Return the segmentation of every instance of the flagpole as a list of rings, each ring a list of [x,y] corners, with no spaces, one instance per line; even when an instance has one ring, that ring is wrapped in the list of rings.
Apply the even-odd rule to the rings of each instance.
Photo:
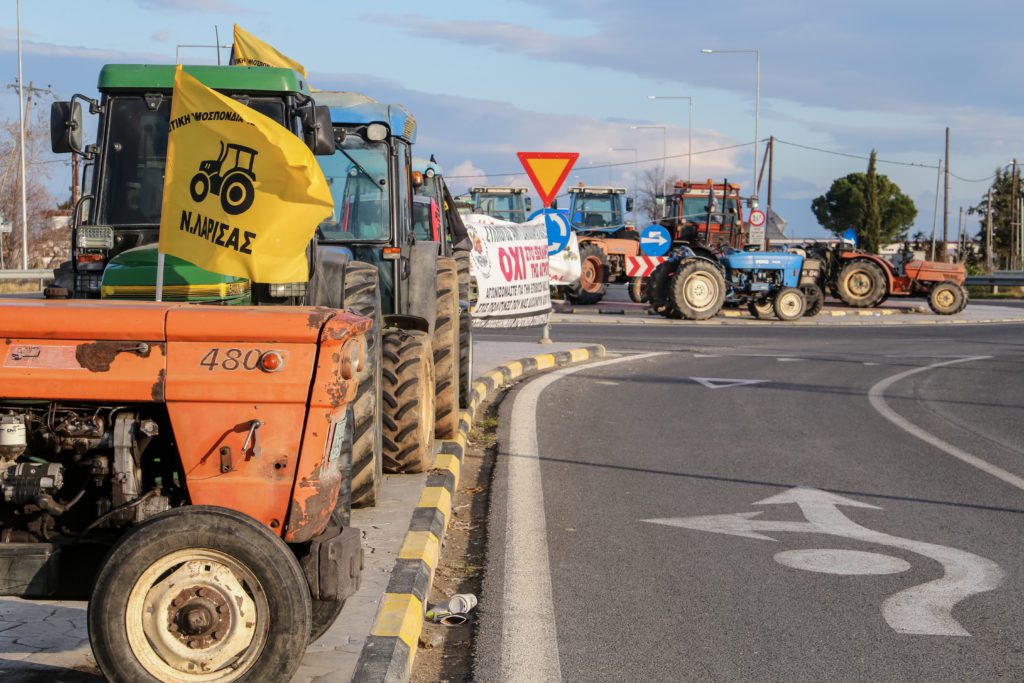
[[[162,251],[158,249],[157,254],[157,269],[156,276],[155,301],[160,302],[162,301],[163,288],[164,282],[164,275],[165,255]]]

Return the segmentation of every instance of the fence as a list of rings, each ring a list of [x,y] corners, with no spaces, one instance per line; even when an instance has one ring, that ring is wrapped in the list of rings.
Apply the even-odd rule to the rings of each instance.
[[[53,270],[47,269],[12,270],[0,270],[0,281],[25,280],[37,280],[39,284],[39,291],[43,291],[45,282],[53,279]]]
[[[965,284],[969,286],[1005,286],[1009,287],[1024,286],[1024,271],[1004,271],[981,275],[967,277]]]

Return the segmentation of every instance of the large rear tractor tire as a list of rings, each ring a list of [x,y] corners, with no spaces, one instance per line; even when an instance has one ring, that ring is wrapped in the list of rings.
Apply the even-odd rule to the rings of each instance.
[[[460,312],[459,341],[459,352],[460,356],[459,373],[460,390],[459,395],[459,407],[464,410],[469,408],[472,398],[473,364],[473,323],[471,311],[465,310]]]
[[[702,259],[688,262],[683,262],[673,278],[671,294],[673,306],[685,319],[696,320],[703,320],[711,318],[718,314],[724,304],[726,293],[726,286],[723,274],[712,264]]]
[[[648,278],[638,276],[630,279],[628,285],[628,291],[631,301],[638,303],[644,303],[647,298],[647,290]]]
[[[671,296],[672,280],[678,268],[678,261],[664,261],[655,268],[648,280],[647,295],[648,303],[655,312],[666,317],[679,317],[678,312],[674,310]]]
[[[801,285],[799,289],[803,292],[806,304],[804,313],[804,317],[815,317],[820,313],[824,305],[824,294],[821,289],[817,284],[808,284],[806,285]]]
[[[357,507],[375,506],[380,496],[383,474],[382,443],[382,408],[379,394],[381,383],[381,334],[382,324],[378,269],[371,264],[360,262],[350,262],[345,266],[342,305],[349,311],[373,319],[373,327],[366,334],[366,353],[362,370],[358,375],[358,391],[354,406],[354,419],[352,461],[352,506]]]
[[[112,549],[96,579],[88,606],[89,636],[95,660],[110,683],[206,682],[229,683],[291,680],[300,663],[309,640],[311,625],[311,600],[307,582],[292,550],[268,527],[237,511],[212,506],[187,506],[159,514],[130,529]]]
[[[437,258],[436,298],[437,306],[432,343],[435,377],[435,438],[452,440],[458,431],[459,426],[460,360],[460,351],[459,347],[460,331],[459,285],[456,260],[449,258]]]
[[[967,293],[962,287],[953,282],[946,281],[938,283],[931,287],[928,294],[928,305],[936,315],[952,315],[962,311],[966,305]]]
[[[797,320],[803,317],[805,312],[806,306],[804,295],[799,288],[792,287],[785,287],[775,297],[773,303],[773,308],[776,315],[780,320],[789,322]]]
[[[863,259],[855,259],[843,266],[839,274],[836,287],[840,299],[849,306],[860,308],[869,307],[877,304],[886,295],[887,289],[886,279],[880,267],[870,261]]]
[[[382,337],[383,359],[381,393],[383,404],[383,452],[384,470],[390,473],[409,473],[426,471],[432,467],[434,440],[434,370],[430,339],[428,333],[411,330],[388,330]]]
[[[581,276],[579,281],[567,287],[566,297],[572,304],[594,304],[600,301],[606,293],[610,270],[609,260],[605,252],[599,245],[588,241],[580,245],[581,271]]]

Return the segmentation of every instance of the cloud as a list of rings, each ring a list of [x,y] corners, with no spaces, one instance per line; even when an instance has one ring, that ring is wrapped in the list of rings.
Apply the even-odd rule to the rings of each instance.
[[[158,31],[152,35],[150,39],[156,42],[165,42],[170,38],[170,33],[167,28],[163,28]]]

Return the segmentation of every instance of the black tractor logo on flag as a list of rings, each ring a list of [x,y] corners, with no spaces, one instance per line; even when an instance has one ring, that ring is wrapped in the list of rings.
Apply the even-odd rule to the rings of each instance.
[[[243,213],[251,207],[255,197],[253,182],[257,179],[252,167],[258,151],[250,147],[221,141],[219,158],[201,161],[199,170],[192,179],[190,185],[191,198],[198,203],[203,201],[208,194],[219,196],[222,209],[229,215],[237,215]],[[230,165],[225,169],[225,164],[230,156]]]

